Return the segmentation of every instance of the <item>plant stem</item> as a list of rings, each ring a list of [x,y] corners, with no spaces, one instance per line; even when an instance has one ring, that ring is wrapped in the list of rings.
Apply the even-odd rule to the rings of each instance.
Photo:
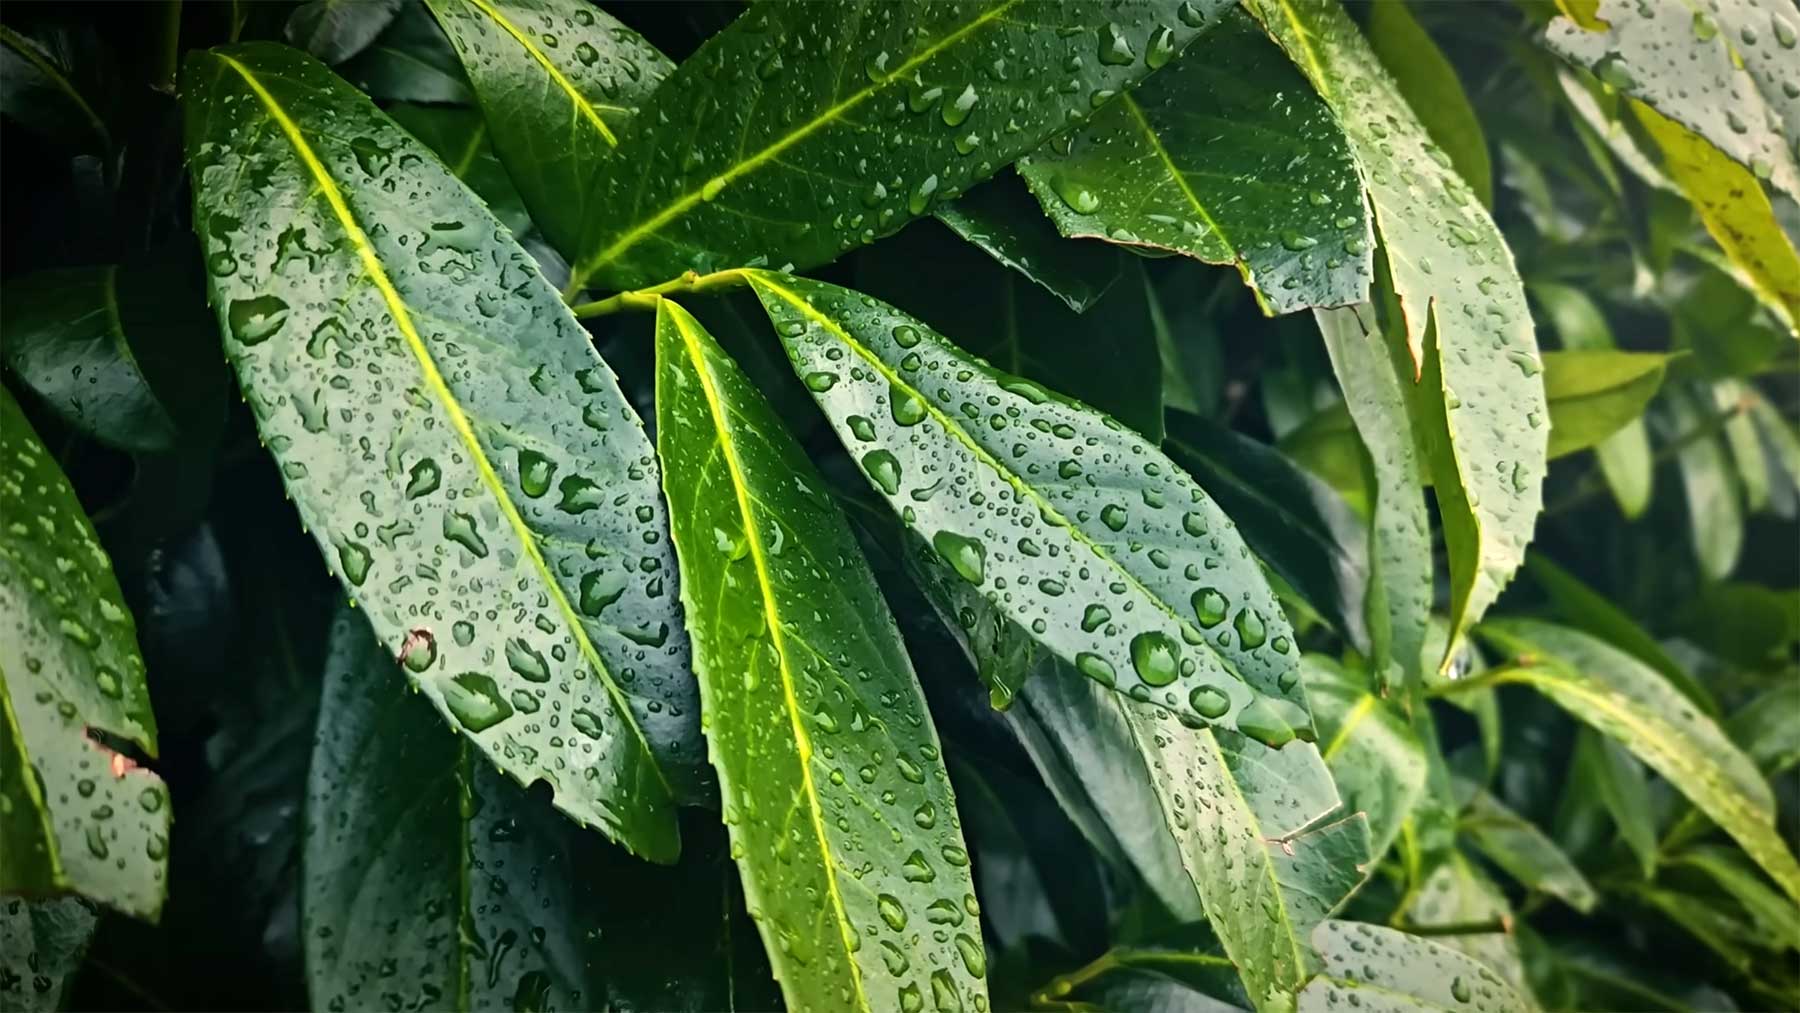
[[[1233,966],[1228,958],[1211,954],[1149,949],[1117,948],[1106,951],[1088,964],[1071,972],[1053,978],[1033,996],[1033,1004],[1043,1006],[1070,1006],[1065,998],[1082,985],[1115,968],[1159,963],[1192,964],[1229,968]]]
[[[1514,681],[1518,673],[1531,667],[1525,664],[1514,664],[1491,668],[1467,678],[1449,681],[1426,689],[1426,696],[1435,698],[1446,697],[1490,687],[1495,684]]]
[[[579,319],[607,315],[627,309],[652,310],[662,296],[672,293],[701,293],[735,287],[745,282],[743,269],[729,269],[704,275],[689,271],[674,279],[646,288],[622,292],[608,298],[573,306],[572,310]]]
[[[156,87],[169,93],[175,92],[180,63],[180,42],[182,11],[182,0],[165,0],[164,9],[162,63],[160,67]]]

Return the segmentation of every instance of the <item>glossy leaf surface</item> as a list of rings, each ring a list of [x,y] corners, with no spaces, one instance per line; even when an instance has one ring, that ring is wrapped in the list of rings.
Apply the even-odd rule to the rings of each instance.
[[[1336,306],[1367,299],[1371,271],[1371,228],[1354,160],[1331,113],[1301,75],[1248,16],[1232,10],[1191,57],[1179,60],[1106,106],[1072,137],[1059,139],[1020,162],[1019,170],[1063,234],[1179,252],[1210,263],[1235,265],[1268,313],[1284,313],[1311,306]]]
[[[302,901],[310,994],[318,1008],[412,1007],[461,1010],[507,1008],[599,1008],[725,1009],[735,985],[769,1000],[767,978],[738,980],[717,934],[728,929],[730,887],[722,863],[685,863],[678,870],[650,868],[562,818],[541,795],[526,792],[493,769],[466,737],[449,732],[407,685],[400,666],[359,617],[345,609],[332,628],[307,792]]]
[[[714,765],[745,893],[791,1009],[880,1009],[979,1007],[986,1003],[986,960],[959,819],[935,730],[897,630],[845,521],[803,452],[782,429],[767,402],[691,315],[664,299],[656,315],[658,438]]]
[[[1389,1013],[1462,1010],[1478,1013],[1526,1013],[1535,1007],[1484,965],[1456,951],[1426,939],[1383,926],[1337,921],[1323,923],[1315,932],[1314,942],[1324,961],[1323,970],[1300,995],[1300,1013],[1323,1013],[1349,1007]]]
[[[1800,71],[1795,47],[1800,18],[1783,0],[1703,0],[1692,7],[1636,4],[1623,0],[1602,0],[1580,16],[1557,18],[1549,27],[1546,40],[1550,48],[1570,61],[1593,71],[1603,82],[1634,97],[1693,132],[1772,185],[1800,200],[1800,148]]]
[[[582,0],[426,0],[455,48],[492,132],[494,146],[540,229],[567,258],[578,255],[583,223],[605,215],[603,209],[587,207],[590,179],[631,116],[674,67],[665,55],[608,14]]]
[[[1495,647],[1525,661],[1495,672],[1496,681],[1524,683],[1548,696],[1575,717],[1622,743],[1729,833],[1790,897],[1800,900],[1800,866],[1774,827],[1774,799],[1761,773],[1712,720],[1696,712],[1688,702],[1655,673],[1630,656],[1586,635],[1537,620],[1508,619],[1483,626],[1481,636]]]
[[[991,181],[978,186],[954,202],[938,207],[935,217],[966,240],[1063,300],[1073,312],[1082,313],[1094,305],[1121,277],[1121,254],[1100,243],[1066,242],[1051,223],[1037,210],[1028,190],[1016,174],[1003,172]]]
[[[337,64],[354,56],[368,46],[392,23],[402,6],[403,0],[310,0],[295,8],[288,18],[284,31],[287,41],[326,63]]]
[[[138,917],[155,920],[164,903],[170,812],[167,789],[156,775],[98,741],[95,732],[113,736],[155,757],[157,736],[132,616],[125,607],[111,563],[66,478],[9,393],[0,390],[0,499],[7,504],[0,536],[0,756],[0,892],[38,896],[73,892]]]
[[[1255,0],[1250,8],[1334,110],[1360,164],[1405,325],[1406,342],[1420,382],[1413,390],[1445,534],[1451,577],[1451,648],[1485,611],[1521,563],[1539,512],[1545,469],[1545,399],[1536,339],[1511,253],[1489,215],[1420,124],[1347,13],[1330,0]]]
[[[0,899],[0,997],[7,1010],[19,1013],[43,1013],[64,1008],[66,992],[73,981],[93,935],[98,918],[90,904],[76,897],[33,901],[11,896]]]
[[[829,284],[752,271],[749,276],[796,368],[842,441],[908,528],[929,542],[956,572],[1043,645],[1103,685],[1222,727],[1238,729],[1276,746],[1311,732],[1291,631],[1254,559],[1224,512],[1155,447],[1104,415],[982,363],[912,317],[870,298]]]
[[[1348,810],[1366,815],[1371,837],[1371,855],[1378,858],[1386,853],[1426,789],[1427,761],[1418,735],[1394,701],[1377,696],[1376,688],[1362,671],[1310,654],[1303,661],[1304,676],[1320,733],[1321,753]]]
[[[471,194],[419,144],[316,63],[288,49],[249,45],[193,56],[187,73],[197,230],[204,241],[225,350],[296,504],[335,573],[421,691],[497,765],[522,783],[549,781],[558,807],[649,857],[670,861],[678,851],[673,803],[700,790],[698,718],[650,444],[607,367],[528,257]]]
[[[1492,169],[1485,134],[1454,67],[1433,39],[1412,15],[1406,0],[1387,0],[1369,5],[1368,39],[1402,96],[1427,131],[1433,142],[1449,156],[1453,167],[1485,207],[1493,207]]]
[[[480,111],[469,107],[396,102],[386,108],[387,114],[436,154],[446,167],[484,202],[490,211],[516,238],[531,230],[532,221],[511,178],[493,150],[487,121]]]
[[[1086,0],[1043,6],[1014,0],[952,5],[916,0],[819,5],[785,0],[756,6],[707,42],[669,78],[597,172],[574,282],[611,289],[632,288],[673,278],[685,271],[762,264],[808,268],[895,230],[1088,116],[1113,93],[1133,85],[1197,37],[1224,3],[1157,0],[1120,8]]]

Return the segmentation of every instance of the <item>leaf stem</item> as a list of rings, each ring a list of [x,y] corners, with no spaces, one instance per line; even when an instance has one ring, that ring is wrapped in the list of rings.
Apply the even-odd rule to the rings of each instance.
[[[1086,965],[1068,973],[1054,977],[1034,994],[1032,1001],[1034,1005],[1051,1008],[1074,1008],[1078,1006],[1066,998],[1079,987],[1115,968],[1163,963],[1197,965],[1232,968],[1233,964],[1227,957],[1205,953],[1121,947],[1108,950]]]
[[[1411,923],[1403,923],[1399,928],[1410,934],[1423,937],[1437,937],[1494,934],[1512,934],[1514,921],[1509,915],[1492,919],[1477,921],[1422,925]]]
[[[740,269],[730,269],[703,275],[691,270],[674,279],[646,288],[622,292],[608,298],[572,306],[572,312],[580,319],[607,315],[627,309],[653,310],[661,296],[673,293],[697,294],[740,286],[746,283],[744,271]]]
[[[1488,669],[1467,678],[1452,680],[1426,688],[1426,696],[1434,698],[1441,698],[1493,687],[1493,685],[1514,681],[1520,672],[1530,670],[1533,666],[1521,663],[1500,666]]]

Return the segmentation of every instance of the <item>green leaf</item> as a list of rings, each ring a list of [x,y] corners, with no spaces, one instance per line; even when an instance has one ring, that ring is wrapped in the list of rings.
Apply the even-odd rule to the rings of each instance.
[[[1551,427],[1548,453],[1551,460],[1601,443],[1641,417],[1646,406],[1662,386],[1667,355],[1596,349],[1545,353],[1544,388],[1551,407]]]
[[[1766,934],[1773,949],[1800,949],[1800,907],[1771,888],[1758,870],[1740,851],[1717,844],[1699,844],[1688,847],[1668,858],[1668,868],[1692,870],[1704,876],[1724,894],[1734,899],[1760,931]]]
[[[156,730],[132,617],[125,607],[111,564],[67,480],[9,393],[0,389],[0,493],[8,507],[0,535],[0,719],[0,893],[38,896],[73,892],[142,918],[156,920],[164,902],[170,809],[163,781],[96,736],[107,736],[156,756]]]
[[[1032,996],[1034,1007],[1080,1011],[1134,1010],[1191,1013],[1233,1013],[1249,1005],[1236,976],[1232,962],[1211,939],[1196,942],[1186,938],[1158,939],[1148,944],[1115,945],[1082,968],[1053,978]]]
[[[1460,952],[1487,968],[1522,996],[1530,995],[1516,938],[1510,930],[1515,917],[1503,891],[1459,850],[1451,849],[1410,897],[1401,912],[1404,926],[1431,933],[1442,946]]]
[[[1188,283],[1187,271],[1178,269],[1163,273],[1160,282],[1151,278],[1147,270],[1145,279],[1152,327],[1162,365],[1163,383],[1162,395],[1165,406],[1209,418],[1217,418],[1226,383],[1223,344],[1213,313],[1213,299]],[[1221,290],[1216,283],[1213,292]]]
[[[446,167],[484,202],[488,208],[515,237],[525,235],[534,225],[516,188],[494,151],[488,135],[488,122],[480,111],[469,107],[396,103],[386,107],[387,114],[436,154]]]
[[[1354,162],[1331,112],[1256,24],[1240,11],[1228,12],[1198,54],[1178,61],[1107,105],[1070,138],[1060,138],[1019,162],[1019,170],[1061,233],[1186,254],[1209,263],[1235,265],[1267,313],[1284,313],[1312,306],[1342,305],[1368,299],[1372,233]]]
[[[1203,911],[1258,1009],[1283,1008],[1307,974],[1306,935],[1361,882],[1370,857],[1368,824],[1360,813],[1347,814],[1317,749],[1302,742],[1275,751],[1235,733],[1187,726],[1161,708],[1108,692],[1067,665],[1055,663],[1023,687],[1011,716],[1041,773],[1065,804],[1093,814],[1076,822],[1091,836],[1102,827],[1101,850],[1117,850],[1170,911],[1186,921]]]
[[[97,151],[109,151],[113,142],[105,117],[97,109],[98,98],[92,81],[76,79],[94,74],[100,57],[88,38],[71,31],[50,31],[41,38],[30,38],[0,24],[0,114],[54,139]]]
[[[714,763],[747,899],[790,1006],[816,1008],[919,1008],[928,994],[939,1008],[984,1006],[986,964],[965,849],[936,731],[893,621],[845,521],[800,447],[782,430],[767,402],[690,314],[664,299],[656,316],[658,441]]]
[[[1695,390],[1681,390],[1664,399],[1677,450],[1677,463],[1685,495],[1690,535],[1702,575],[1711,580],[1724,580],[1736,567],[1744,545],[1745,527],[1744,507],[1726,449],[1717,434],[1711,396],[1701,398]]]
[[[1480,635],[1498,649],[1527,660],[1522,663],[1490,671],[1482,681],[1525,684],[1543,693],[1578,719],[1622,743],[1730,834],[1793,898],[1800,899],[1800,867],[1774,827],[1774,804],[1769,787],[1752,761],[1733,744],[1715,722],[1698,712],[1652,670],[1630,656],[1583,633],[1535,620],[1511,619],[1484,624]]]
[[[1492,173],[1485,134],[1453,66],[1432,38],[1411,14],[1404,0],[1385,0],[1370,5],[1368,26],[1369,42],[1398,90],[1437,146],[1449,156],[1453,166],[1484,206],[1493,207]]]
[[[1569,767],[1569,783],[1557,821],[1558,835],[1566,840],[1574,832],[1584,808],[1596,804],[1603,808],[1638,861],[1645,879],[1653,877],[1660,858],[1657,822],[1647,778],[1641,765],[1622,744],[1585,726],[1579,732]]]
[[[348,80],[374,98],[387,101],[468,105],[476,101],[452,46],[422,3],[405,3],[391,25],[360,54],[335,69]]]
[[[220,370],[209,367],[211,325],[197,298],[188,304],[180,279],[170,267],[139,264],[44,271],[9,280],[0,296],[0,333],[7,365],[72,428],[112,447],[139,453],[169,451],[184,437],[191,443],[209,442],[218,432],[224,420],[224,378]]]
[[[1582,913],[1591,913],[1598,901],[1596,890],[1563,850],[1539,828],[1483,789],[1471,785],[1474,789],[1470,803],[1461,816],[1459,830],[1477,850],[1520,883],[1531,889],[1555,896]]]
[[[365,49],[392,23],[401,10],[403,0],[311,0],[296,7],[288,17],[283,33],[289,43],[330,64],[337,64],[349,59]]]
[[[728,914],[719,907],[729,895],[723,862],[685,862],[677,870],[651,868],[579,829],[482,760],[467,736],[450,733],[409,687],[391,653],[375,640],[364,621],[346,608],[333,623],[307,789],[302,898],[308,982],[313,1005],[320,1008],[379,1005],[458,1010],[509,1008],[727,1008],[734,985],[773,988],[748,976],[740,983],[717,951]]]
[[[1367,536],[1362,524],[1333,489],[1299,468],[1273,448],[1198,417],[1173,410],[1167,414],[1166,452],[1234,519],[1251,551],[1362,651],[1368,647],[1363,598],[1368,581]]]
[[[97,914],[87,902],[77,897],[29,901],[19,897],[0,898],[0,999],[7,1010],[22,1013],[47,1013],[64,1008],[65,995],[82,963],[97,924]]]
[[[679,850],[673,803],[701,792],[698,717],[649,442],[607,368],[530,259],[466,189],[419,144],[317,63],[289,49],[254,44],[192,55],[186,78],[196,229],[205,245],[225,348],[302,519],[378,635],[440,712],[504,771],[523,783],[549,781],[558,807],[647,857],[669,862]],[[399,201],[383,186],[404,171],[408,196]],[[237,189],[239,179],[262,180],[255,192]]]
[[[1706,228],[1740,272],[1744,284],[1779,316],[1789,333],[1800,339],[1800,253],[1785,234],[1772,206],[1751,172],[1732,161],[1706,140],[1641,104],[1634,103],[1633,112],[1663,151],[1665,168],[1694,204]],[[1800,122],[1800,102],[1795,102],[1796,118]]]
[[[1634,520],[1647,508],[1652,490],[1653,467],[1647,432],[1641,419],[1634,418],[1594,445],[1597,461],[1623,516]],[[1580,288],[1549,282],[1533,282],[1529,287],[1530,296],[1544,309],[1565,349],[1580,351],[1601,351],[1615,348],[1614,336],[1598,306]],[[1555,448],[1570,436],[1567,427],[1560,431],[1555,424],[1556,407],[1552,401],[1551,457],[1556,456]]]
[[[748,274],[793,362],[842,441],[910,530],[931,543],[955,571],[1048,649],[1100,683],[1206,721],[1254,735],[1272,746],[1312,734],[1291,631],[1262,574],[1224,513],[1156,447],[1091,409],[985,365],[910,316],[858,293],[815,281],[751,270]]]
[[[683,272],[762,263],[808,268],[885,234],[961,193],[1053,135],[1086,118],[1109,94],[1132,86],[1200,34],[1223,0],[1156,0],[1123,9],[1088,0],[1041,7],[1011,0],[964,5],[869,1],[825,6],[795,1],[758,4],[708,41],[667,79],[597,172],[572,287],[632,288],[673,278]]]
[[[1407,347],[1420,381],[1413,389],[1443,524],[1451,578],[1449,648],[1481,617],[1520,564],[1541,506],[1541,488],[1545,472],[1544,382],[1531,322],[1511,254],[1489,215],[1428,136],[1346,12],[1331,0],[1254,0],[1250,8],[1335,111],[1361,166],[1404,320]]]
[[[1677,611],[1676,628],[1685,638],[1744,668],[1784,665],[1789,660],[1792,647],[1800,640],[1800,589],[1776,589],[1752,583],[1722,582],[1697,589]]]
[[[1159,355],[1154,343],[1153,312],[1140,265],[1132,258],[1119,266],[1120,281],[1108,287],[1087,312],[1077,313],[1016,273],[996,266],[966,243],[955,241],[935,225],[921,223],[863,256],[857,276],[858,289],[905,308],[989,363],[1065,393],[1109,413],[1150,439],[1161,439],[1164,424]]]
[[[1601,0],[1578,22],[1568,16],[1550,23],[1545,41],[1558,55],[1595,73],[1604,83],[1635,98],[1699,136],[1777,188],[1800,200],[1800,168],[1796,168],[1795,141],[1800,135],[1800,102],[1795,101],[1793,49],[1798,18],[1778,0],[1720,0],[1703,8],[1646,6],[1619,0]]]
[[[1764,452],[1756,426],[1748,410],[1751,396],[1749,385],[1735,379],[1723,379],[1712,382],[1711,391],[1717,410],[1724,416],[1723,433],[1743,493],[1746,513],[1757,513],[1768,507],[1770,496],[1770,466]]]
[[[1371,833],[1371,857],[1384,856],[1424,793],[1428,766],[1417,733],[1392,701],[1381,699],[1363,672],[1317,655],[1304,656],[1302,666],[1310,702],[1319,725],[1322,756],[1348,809],[1366,814]]]
[[[1433,595],[1432,537],[1423,494],[1422,466],[1397,367],[1398,357],[1369,306],[1315,312],[1320,331],[1344,396],[1344,413],[1362,436],[1362,446],[1344,454],[1360,485],[1374,489],[1369,510],[1367,588],[1364,605],[1377,686],[1389,685],[1389,664],[1396,664],[1410,696],[1419,683]]]
[[[1800,765],[1800,684],[1789,680],[1771,687],[1738,710],[1726,723],[1727,732],[1764,771],[1772,776]]]
[[[675,67],[667,57],[620,22],[584,0],[426,0],[428,5],[455,48],[493,134],[493,145],[538,226],[561,253],[572,260],[580,253],[583,224],[606,213],[587,206],[590,182],[633,113]]]
[[[1360,923],[1333,921],[1321,924],[1314,934],[1314,944],[1323,958],[1324,968],[1300,995],[1299,1013],[1325,1013],[1347,1007],[1402,1013],[1417,1011],[1472,1011],[1476,1013],[1526,1013],[1535,1007],[1485,965],[1455,950],[1391,928]]]
[[[934,213],[938,220],[1005,266],[1015,270],[1065,302],[1076,314],[1089,310],[1121,277],[1122,254],[1102,244],[1065,241],[1041,212],[1016,174],[1004,172],[953,202],[939,206]]]

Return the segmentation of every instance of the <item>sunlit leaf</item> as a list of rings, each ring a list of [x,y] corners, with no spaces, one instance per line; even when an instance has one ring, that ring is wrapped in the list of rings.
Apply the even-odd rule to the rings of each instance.
[[[1453,67],[1437,44],[1412,15],[1405,0],[1383,0],[1369,6],[1369,42],[1406,101],[1434,141],[1450,158],[1455,169],[1485,206],[1493,206],[1492,172],[1485,133]]]
[[[1625,518],[1639,517],[1648,505],[1652,488],[1653,468],[1647,432],[1642,420],[1633,418],[1615,432],[1594,445],[1596,457],[1610,489]],[[1613,334],[1598,306],[1579,288],[1550,282],[1534,282],[1529,288],[1530,295],[1542,306],[1565,349],[1595,351],[1615,348]],[[1552,402],[1552,448],[1563,444],[1570,434],[1555,427],[1555,402]]]
[[[1319,926],[1313,940],[1325,963],[1322,971],[1300,995],[1299,1013],[1323,1013],[1344,1008],[1360,1008],[1389,1013],[1465,1010],[1475,1013],[1528,1013],[1534,1006],[1483,964],[1435,942],[1382,926],[1332,920]]]

